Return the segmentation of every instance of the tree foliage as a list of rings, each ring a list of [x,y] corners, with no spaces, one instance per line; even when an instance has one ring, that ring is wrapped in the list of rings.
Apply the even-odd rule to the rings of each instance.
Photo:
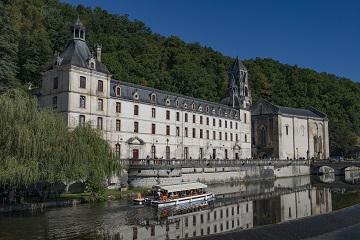
[[[106,141],[102,139],[100,133],[92,129],[90,125],[76,128],[74,131],[68,131],[67,127],[62,118],[50,110],[40,109],[38,107],[36,98],[30,96],[24,91],[15,89],[6,91],[0,97],[0,185],[7,187],[25,187],[40,182],[45,182],[49,184],[76,181],[87,181],[91,183],[90,186],[95,185],[101,185],[105,179],[118,170],[120,166],[113,157],[110,147]]]
[[[164,37],[152,32],[145,24],[137,20],[131,21],[127,15],[118,15],[110,14],[100,8],[93,9],[80,5],[74,6],[54,0],[14,0],[4,2],[5,20],[0,23],[6,26],[5,36],[0,36],[0,50],[5,49],[9,52],[5,53],[7,65],[0,65],[0,73],[7,72],[7,78],[0,79],[10,79],[15,75],[23,84],[30,81],[39,86],[41,79],[41,72],[45,70],[52,59],[55,51],[61,52],[69,38],[69,28],[78,15],[86,27],[87,44],[91,47],[98,43],[102,45],[103,49],[102,59],[116,79],[127,81],[157,88],[176,92],[212,101],[219,101],[225,92],[227,85],[227,70],[232,62],[232,59],[208,47],[204,47],[196,43],[186,43],[174,36]],[[311,105],[328,114],[330,122],[330,141],[332,154],[344,154],[356,144],[355,137],[360,135],[359,96],[359,84],[328,74],[286,65],[270,59],[247,60],[245,64],[249,70],[251,89],[255,100],[261,97],[280,105],[299,107],[304,107]]]

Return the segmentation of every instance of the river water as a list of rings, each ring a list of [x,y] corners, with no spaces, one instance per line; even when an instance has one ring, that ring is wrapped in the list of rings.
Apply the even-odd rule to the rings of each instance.
[[[50,209],[42,213],[18,213],[4,216],[0,216],[0,239],[116,239],[183,239],[200,236],[223,233],[236,230],[255,228],[262,226],[331,212],[360,202],[360,191],[357,184],[357,176],[336,179],[332,176],[323,176],[319,177],[300,177],[245,183],[232,183],[209,185],[209,190],[216,194],[216,199],[211,205],[193,205],[188,207],[159,210],[152,207],[145,207],[133,206],[126,201],[116,201],[93,205],[87,204],[71,207]]]

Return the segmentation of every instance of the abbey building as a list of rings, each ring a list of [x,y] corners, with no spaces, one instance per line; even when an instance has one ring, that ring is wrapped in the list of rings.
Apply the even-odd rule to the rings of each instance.
[[[178,159],[247,159],[252,157],[252,146],[261,148],[259,157],[269,156],[283,158],[295,158],[311,156],[328,157],[327,122],[322,121],[324,129],[317,139],[317,144],[304,140],[297,140],[291,143],[286,139],[281,126],[276,124],[285,124],[285,118],[281,122],[279,117],[272,122],[273,129],[265,120],[258,120],[254,123],[257,131],[251,130],[252,117],[251,112],[252,100],[249,86],[247,69],[237,57],[229,71],[229,85],[224,97],[219,103],[211,102],[174,93],[130,83],[125,79],[113,79],[111,74],[101,60],[101,47],[96,45],[96,52],[92,53],[86,43],[86,30],[83,24],[78,19],[71,28],[71,36],[63,53],[57,56],[49,70],[44,73],[39,98],[40,106],[54,108],[63,116],[70,129],[89,122],[92,126],[101,130],[103,136],[112,146],[116,155],[120,158],[143,159],[147,158]],[[289,121],[288,126],[288,131],[293,131],[295,122]],[[265,112],[256,110],[255,119]],[[273,131],[280,131],[282,138],[275,138],[277,133]],[[304,125],[304,132],[309,132],[309,125]],[[314,119],[321,120],[324,116],[318,115]],[[261,135],[264,127],[266,139]]]
[[[86,29],[78,19],[71,29],[71,37],[63,53],[56,58],[52,66],[43,76],[41,95],[39,101],[41,106],[54,108],[62,114],[70,129],[89,122],[95,127],[102,130],[104,138],[111,144],[117,156],[124,158],[203,159],[245,159],[251,157],[251,115],[250,110],[251,100],[246,69],[240,61],[236,60],[229,74],[231,79],[228,92],[221,103],[211,102],[174,93],[138,85],[122,80],[113,79],[111,74],[101,60],[101,48],[96,46],[96,54],[91,53],[86,43]]]

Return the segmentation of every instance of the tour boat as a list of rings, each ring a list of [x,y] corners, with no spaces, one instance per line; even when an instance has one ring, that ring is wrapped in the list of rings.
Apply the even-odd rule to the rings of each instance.
[[[200,201],[210,201],[214,200],[214,194],[210,192],[206,192],[207,185],[197,182],[190,183],[184,183],[173,185],[157,185],[152,188],[153,197],[150,201],[151,205],[159,207],[176,206],[176,205],[192,203]]]

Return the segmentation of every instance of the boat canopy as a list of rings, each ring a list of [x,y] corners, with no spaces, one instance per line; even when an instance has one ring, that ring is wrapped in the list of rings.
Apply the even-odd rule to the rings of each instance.
[[[207,188],[207,185],[203,184],[199,182],[195,182],[191,183],[185,183],[173,185],[158,185],[153,187],[158,189],[166,191],[170,193],[173,192],[188,191],[186,190],[202,189]]]

